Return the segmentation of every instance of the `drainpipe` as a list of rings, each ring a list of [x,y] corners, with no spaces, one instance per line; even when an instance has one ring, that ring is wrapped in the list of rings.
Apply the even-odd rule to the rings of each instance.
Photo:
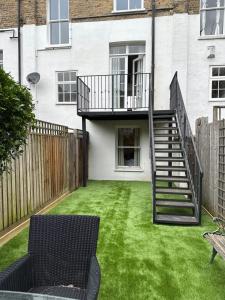
[[[17,18],[18,34],[18,81],[20,85],[21,83],[21,0],[18,0],[17,5],[18,5],[17,10]]]
[[[152,50],[151,67],[151,71],[152,87],[151,85],[152,91],[152,98],[153,112],[154,110],[154,96],[155,78],[155,17],[156,13],[155,4],[155,0],[152,0]]]

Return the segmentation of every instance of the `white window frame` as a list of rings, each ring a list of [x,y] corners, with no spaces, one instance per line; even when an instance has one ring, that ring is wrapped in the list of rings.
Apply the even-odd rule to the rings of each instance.
[[[68,0],[68,18],[66,19],[60,19],[60,18],[56,20],[51,20],[50,13],[50,0],[47,0],[47,7],[48,25],[48,43],[50,47],[57,47],[70,46],[71,44],[71,29],[69,16],[70,12],[70,6],[69,8],[70,1]],[[68,43],[61,43],[55,44],[51,43],[51,24],[54,23],[62,23],[64,22],[68,22],[68,32],[69,30],[68,37]],[[61,39],[61,32],[59,29],[59,42]],[[60,12],[60,8],[58,8],[59,10]],[[60,1],[59,4],[60,6]],[[60,27],[61,29],[61,26]]]
[[[212,82],[215,81],[225,81],[225,76],[213,76],[212,71],[213,73],[213,68],[225,68],[225,65],[219,65],[215,66],[211,66],[210,69],[210,79],[209,88],[210,86],[209,93],[209,97],[210,101],[217,102],[225,102],[225,97],[223,98],[212,98]]]
[[[218,33],[218,35],[215,31],[215,34],[211,35],[206,35],[204,31],[202,33],[200,30],[200,36],[207,37],[212,37],[225,36],[225,4],[224,2],[224,6],[218,6],[219,2],[218,0],[215,2],[217,2],[217,6],[208,8],[204,7],[202,7],[202,0],[200,0],[200,22],[201,22],[202,22],[202,18],[204,18],[204,12],[212,10],[224,10],[224,17],[223,32],[222,34]],[[200,23],[200,24],[200,29],[202,24]]]
[[[117,7],[117,1],[119,0],[112,0],[114,1],[113,6],[114,10],[113,8],[113,12],[120,12],[135,11],[140,11],[145,10],[144,4],[144,0],[140,0],[142,1],[141,6],[141,8],[133,9],[131,9],[129,8],[130,4],[130,0],[126,0],[128,1],[128,9],[124,10],[118,10]]]
[[[115,159],[116,163],[115,168],[116,171],[143,171],[141,167],[141,153],[142,149],[141,144],[141,129],[139,126],[125,125],[123,126],[118,126],[116,127],[116,131],[115,138],[116,136],[115,145]],[[118,162],[119,161],[118,156],[118,150],[121,149],[126,149],[124,148],[129,148],[129,149],[133,148],[135,149],[139,149],[139,155],[140,157],[139,162],[139,166],[127,166],[119,165]],[[139,129],[139,146],[120,146],[118,145],[119,129]]]
[[[78,71],[76,70],[62,70],[60,71],[56,71],[56,76],[55,74],[56,80],[56,100],[57,98],[56,103],[58,105],[77,105],[77,100],[73,101],[71,101],[71,91],[70,94],[70,102],[66,102],[64,101],[60,102],[59,100],[58,93],[58,85],[61,84],[76,84],[76,95],[77,93],[77,78],[76,81],[59,81],[58,78],[58,74],[60,73],[75,72],[76,74],[76,79],[78,75]]]
[[[1,48],[0,51],[2,54],[2,59],[0,59],[0,69],[3,69],[3,50]]]

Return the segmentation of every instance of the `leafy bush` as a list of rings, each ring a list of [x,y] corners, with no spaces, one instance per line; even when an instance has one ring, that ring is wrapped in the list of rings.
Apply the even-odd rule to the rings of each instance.
[[[29,127],[34,123],[34,117],[33,110],[32,97],[30,93],[27,88],[21,86],[13,80],[11,76],[0,69],[0,174],[7,169],[7,164],[12,158],[15,159],[22,151],[22,145],[26,144],[26,139],[29,131]]]

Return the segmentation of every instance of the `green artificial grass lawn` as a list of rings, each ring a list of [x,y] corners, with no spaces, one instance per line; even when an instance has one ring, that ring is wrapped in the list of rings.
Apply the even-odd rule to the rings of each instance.
[[[152,209],[150,187],[148,182],[91,181],[87,188],[81,188],[67,197],[56,207],[50,212],[54,214],[83,214],[100,215],[101,221],[98,248],[98,258],[100,262],[102,273],[101,289],[99,300],[143,300],[158,299],[177,300],[175,299],[195,300],[221,300],[225,299],[225,262],[220,257],[216,257],[214,264],[209,266],[209,260],[211,253],[211,247],[202,237],[202,233],[216,228],[208,216],[203,215],[202,226],[193,227],[158,225],[152,225]],[[26,252],[28,230],[26,229],[0,249],[0,270],[4,268]]]

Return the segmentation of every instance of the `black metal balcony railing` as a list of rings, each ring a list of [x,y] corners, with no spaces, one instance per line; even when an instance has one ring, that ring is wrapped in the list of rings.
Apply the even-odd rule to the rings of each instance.
[[[77,79],[77,104],[78,114],[81,112],[108,112],[142,110],[147,111],[149,107],[150,79],[150,73],[137,73],[133,74],[120,74],[79,76]]]

